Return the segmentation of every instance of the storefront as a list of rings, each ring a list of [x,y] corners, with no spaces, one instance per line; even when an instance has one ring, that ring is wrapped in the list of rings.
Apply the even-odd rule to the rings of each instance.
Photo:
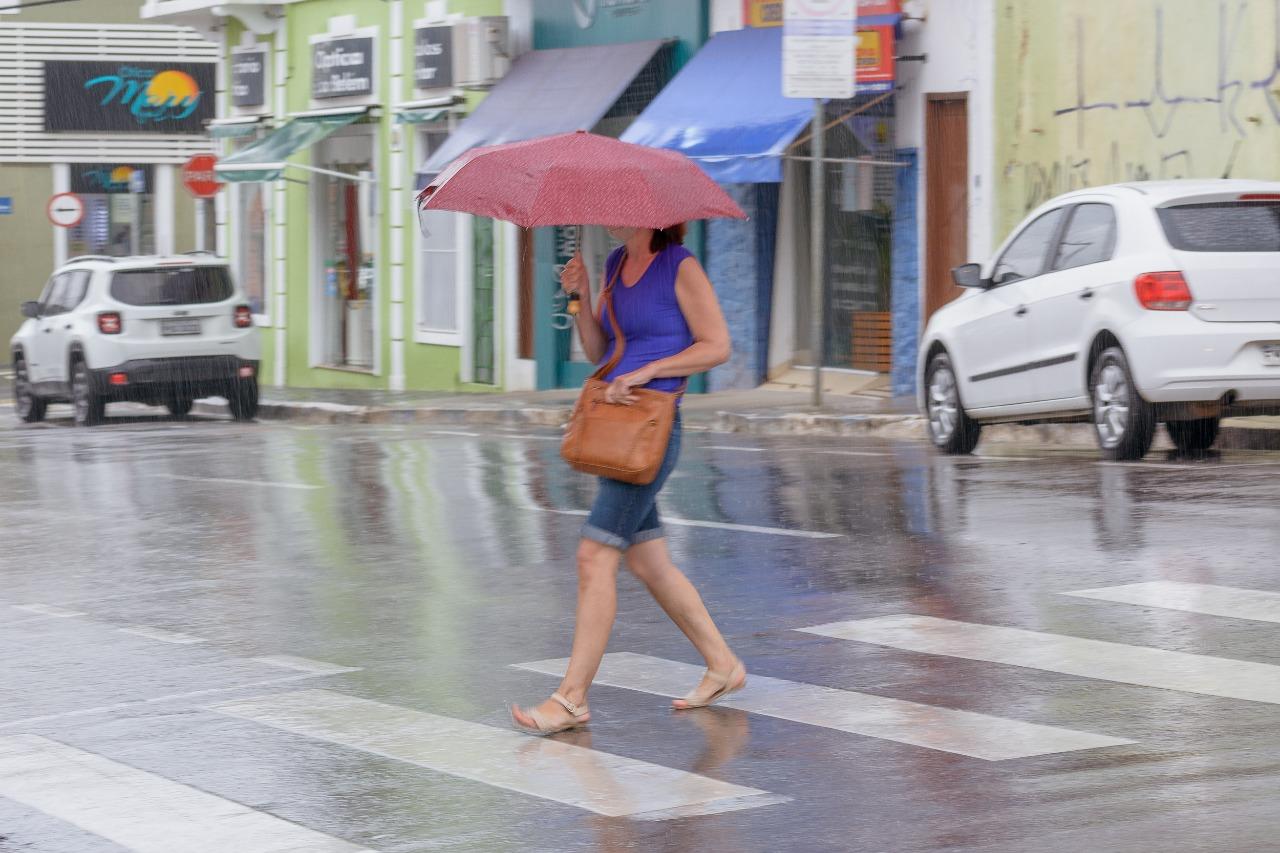
[[[0,112],[8,117],[0,124],[0,195],[10,200],[11,215],[0,217],[0,256],[5,259],[5,275],[0,276],[0,300],[11,305],[36,297],[54,267],[78,255],[166,254],[200,249],[202,233],[198,228],[195,202],[178,181],[179,168],[193,155],[210,151],[204,123],[214,115],[216,44],[189,30],[110,22],[110,10],[103,11],[103,24],[57,20],[71,17],[66,11],[39,7],[0,19],[0,55],[18,59],[0,96]],[[70,229],[51,225],[44,212],[53,193],[75,193],[83,203],[84,217]],[[22,318],[6,313],[0,321],[0,336],[7,340]]]
[[[711,6],[718,31],[622,137],[627,141],[679,150],[696,161],[735,198],[751,218],[746,222],[709,222],[705,263],[720,293],[735,344],[733,360],[711,373],[712,389],[745,388],[814,364],[852,373],[888,373],[892,363],[892,311],[895,288],[908,287],[908,270],[895,277],[894,244],[898,236],[914,232],[913,204],[899,204],[904,193],[914,192],[914,185],[901,179],[909,165],[896,150],[893,46],[899,19],[895,3],[860,2],[857,98],[826,104],[824,130],[825,216],[824,343],[820,354],[811,338],[809,246],[812,101],[784,98],[781,89],[781,2],[723,2]]]

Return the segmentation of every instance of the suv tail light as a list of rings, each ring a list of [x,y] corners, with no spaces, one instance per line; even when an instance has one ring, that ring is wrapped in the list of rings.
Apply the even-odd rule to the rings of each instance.
[[[253,321],[251,308],[246,305],[240,305],[235,308],[234,313],[234,325],[238,328],[248,328],[253,325]]]
[[[98,328],[102,334],[120,334],[122,331],[122,319],[120,314],[116,312],[105,312],[97,315]]]
[[[1188,285],[1181,273],[1175,271],[1146,273],[1139,275],[1135,280],[1135,291],[1139,302],[1145,309],[1160,311],[1187,311],[1192,303],[1193,297]]]

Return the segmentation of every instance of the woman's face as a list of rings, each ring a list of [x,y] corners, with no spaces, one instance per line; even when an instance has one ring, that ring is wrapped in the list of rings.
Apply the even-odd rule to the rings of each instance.
[[[630,240],[640,229],[632,227],[611,227],[606,230],[611,238],[616,241],[624,243]]]

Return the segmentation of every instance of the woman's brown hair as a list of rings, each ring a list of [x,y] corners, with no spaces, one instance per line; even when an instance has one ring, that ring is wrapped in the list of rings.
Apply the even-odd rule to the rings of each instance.
[[[654,229],[651,240],[650,250],[656,254],[672,244],[682,245],[686,232],[686,225],[682,223],[663,229]]]

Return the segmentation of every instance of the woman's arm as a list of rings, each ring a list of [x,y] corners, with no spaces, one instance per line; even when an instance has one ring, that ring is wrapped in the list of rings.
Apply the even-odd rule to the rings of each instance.
[[[705,272],[695,258],[690,257],[682,261],[678,269],[676,284],[677,300],[694,339],[693,344],[676,355],[655,361],[636,371],[617,378],[611,386],[605,398],[611,402],[635,402],[629,392],[633,388],[645,385],[657,378],[685,377],[708,370],[726,362],[732,351],[728,328],[714,290]]]
[[[588,273],[580,254],[576,254],[565,267],[561,277],[561,287],[567,293],[579,293],[581,298],[579,311],[576,317],[576,324],[584,351],[592,363],[602,360],[607,347],[607,342],[601,323],[592,307]]]

